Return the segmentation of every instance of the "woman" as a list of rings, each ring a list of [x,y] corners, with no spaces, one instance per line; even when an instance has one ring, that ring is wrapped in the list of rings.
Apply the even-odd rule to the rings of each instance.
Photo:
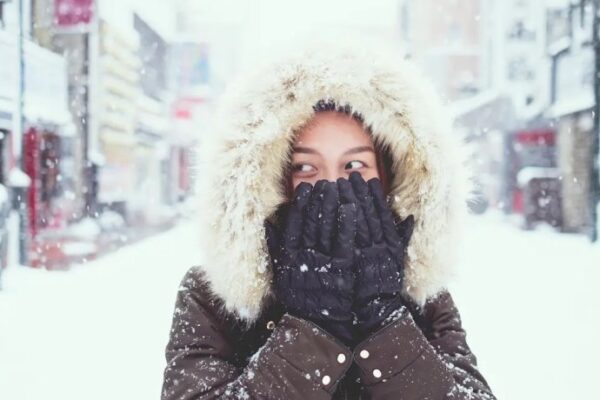
[[[453,254],[466,211],[469,182],[461,140],[452,135],[442,109],[429,85],[407,61],[385,57],[366,47],[336,47],[307,51],[267,65],[233,87],[223,101],[220,132],[203,143],[198,184],[204,263],[189,270],[179,289],[166,359],[162,399],[411,399],[495,399],[466,342],[459,314],[445,285],[452,274]]]

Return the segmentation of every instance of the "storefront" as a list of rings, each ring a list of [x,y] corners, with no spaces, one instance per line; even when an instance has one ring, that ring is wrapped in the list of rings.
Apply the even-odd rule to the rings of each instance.
[[[25,46],[26,67],[25,72],[24,114],[25,120],[23,139],[23,169],[32,182],[28,194],[29,236],[31,240],[30,259],[31,265],[36,266],[43,264],[38,258],[39,254],[38,242],[61,232],[68,226],[76,212],[77,207],[73,185],[77,171],[73,168],[74,144],[74,126],[68,109],[67,84],[67,67],[64,58],[48,50],[29,42]]]
[[[526,126],[505,135],[504,148],[503,152],[505,159],[503,166],[503,177],[504,211],[521,214],[525,213],[527,192],[532,180],[546,178],[554,176],[557,164],[556,133],[554,129],[545,125],[544,121],[531,122]],[[560,220],[557,216],[552,223],[554,225],[558,224]],[[554,200],[548,198],[549,202]]]

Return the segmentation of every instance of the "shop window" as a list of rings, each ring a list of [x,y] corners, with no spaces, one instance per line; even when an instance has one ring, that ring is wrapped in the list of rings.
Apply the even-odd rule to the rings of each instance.
[[[44,135],[44,139],[41,144],[40,162],[41,188],[41,198],[42,202],[48,202],[59,194],[60,180],[59,158],[60,142],[58,136],[52,135]]]

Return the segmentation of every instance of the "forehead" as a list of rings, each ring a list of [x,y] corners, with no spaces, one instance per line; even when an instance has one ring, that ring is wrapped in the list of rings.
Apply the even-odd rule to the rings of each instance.
[[[360,122],[348,115],[343,113],[331,111],[316,113],[314,117],[297,134],[294,145],[318,148],[322,147],[329,148],[334,147],[343,149],[358,146],[373,145],[371,136]]]

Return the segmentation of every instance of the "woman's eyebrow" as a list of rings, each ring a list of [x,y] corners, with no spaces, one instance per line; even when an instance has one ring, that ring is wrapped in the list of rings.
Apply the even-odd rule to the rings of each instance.
[[[293,147],[293,152],[297,153],[301,153],[312,154],[320,155],[320,153],[316,150],[312,148],[299,146],[295,146],[297,147]]]
[[[360,146],[347,150],[348,151],[344,152],[344,155],[353,154],[367,151],[375,153],[373,152],[375,152],[373,147],[369,146]]]

